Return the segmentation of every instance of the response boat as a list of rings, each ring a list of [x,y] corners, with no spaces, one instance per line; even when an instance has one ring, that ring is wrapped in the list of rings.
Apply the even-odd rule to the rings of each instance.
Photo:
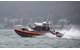
[[[36,36],[44,35],[47,31],[48,33],[49,28],[48,25],[49,24],[44,22],[42,23],[36,23],[38,22],[34,23],[34,26],[29,27],[29,26],[26,28],[16,28],[14,31],[19,35],[23,37],[27,37]]]
[[[40,23],[39,22],[35,22],[34,25],[35,26],[28,26],[26,29],[25,27],[21,28],[17,28],[14,30],[16,33],[22,37],[27,37],[38,36],[46,34],[47,32],[51,32],[54,36],[55,35],[58,37],[62,37],[64,35],[58,32],[52,31],[51,31],[49,25],[49,23],[48,22],[44,22]]]

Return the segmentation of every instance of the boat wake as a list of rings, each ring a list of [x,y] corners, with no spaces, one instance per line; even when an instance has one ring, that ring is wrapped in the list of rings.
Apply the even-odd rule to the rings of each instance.
[[[59,32],[65,35],[61,38],[72,39],[80,39],[80,30],[76,28],[74,26],[72,27],[68,30],[67,29],[57,30]],[[47,33],[46,35],[51,38],[55,37],[57,36],[50,34],[52,33]]]

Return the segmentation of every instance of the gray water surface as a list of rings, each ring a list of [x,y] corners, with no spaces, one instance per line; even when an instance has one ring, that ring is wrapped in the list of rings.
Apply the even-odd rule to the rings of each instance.
[[[30,37],[23,38],[16,34],[13,30],[9,30],[5,29],[4,31],[4,29],[2,30],[1,28],[0,33],[0,48],[76,48],[80,47],[80,40],[78,39],[79,40],[75,39],[70,39],[56,38],[51,38],[47,36],[43,35],[44,36]]]

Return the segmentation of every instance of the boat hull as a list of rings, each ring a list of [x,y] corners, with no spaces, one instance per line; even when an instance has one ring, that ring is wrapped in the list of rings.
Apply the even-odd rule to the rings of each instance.
[[[19,29],[15,29],[14,31],[19,35],[22,37],[27,37],[38,36],[42,35],[46,32],[40,32],[30,31],[26,30],[28,29],[24,30],[21,28]]]

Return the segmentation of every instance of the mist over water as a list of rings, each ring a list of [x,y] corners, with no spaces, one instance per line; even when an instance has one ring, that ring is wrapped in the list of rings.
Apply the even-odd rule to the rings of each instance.
[[[64,34],[63,38],[74,39],[80,39],[80,26],[78,25],[73,24],[69,21],[71,20],[64,19],[62,19],[58,22],[61,24],[62,28],[58,30],[60,31],[58,32],[62,32],[60,33]],[[61,21],[61,22],[60,23],[60,21]],[[60,25],[59,24],[59,26],[60,26]]]
[[[63,37],[61,38],[70,39],[80,39],[80,30],[76,28],[74,27],[76,26],[72,26],[69,30],[65,29],[61,29],[60,31],[60,29],[56,29],[56,32],[59,32],[63,34]],[[52,38],[56,37],[57,38],[56,36],[50,33],[47,33],[46,35],[51,38]]]
[[[74,39],[80,39],[80,30],[78,29],[74,26],[73,26],[68,30],[64,29],[59,31],[64,34],[63,38]]]
[[[66,18],[58,20],[58,22],[56,24],[50,23],[53,24],[52,26],[56,32],[60,32],[60,33],[64,34],[62,38],[73,39],[80,39],[80,26],[78,25],[73,24],[69,21],[71,20],[68,20]],[[57,37],[53,35],[49,33],[48,32],[47,36],[52,37]]]

